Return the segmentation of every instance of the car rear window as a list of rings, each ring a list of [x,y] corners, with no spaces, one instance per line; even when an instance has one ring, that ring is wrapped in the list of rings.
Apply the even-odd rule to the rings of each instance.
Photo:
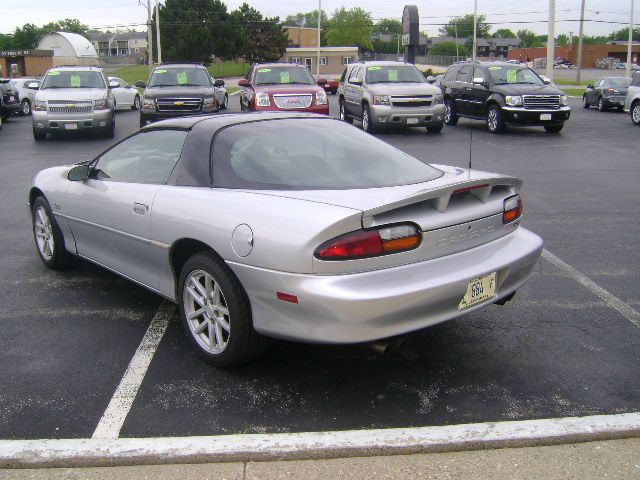
[[[345,123],[334,119],[302,118],[291,118],[246,123],[225,128],[215,138],[213,157],[214,187],[280,190],[295,190],[318,189],[326,190],[375,188],[424,182],[440,177],[441,171]]]
[[[631,79],[629,78],[610,78],[609,81],[610,86],[616,88],[625,88],[631,85]]]

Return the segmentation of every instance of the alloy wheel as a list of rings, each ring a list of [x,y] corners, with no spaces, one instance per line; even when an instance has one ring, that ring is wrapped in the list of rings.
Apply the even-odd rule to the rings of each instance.
[[[31,107],[30,103],[28,99],[24,99],[22,102],[21,107],[22,105],[22,114],[26,116],[30,115],[31,113]]]
[[[497,128],[498,124],[497,111],[494,109],[490,109],[488,113],[487,123],[490,131],[495,131]]]
[[[451,120],[451,108],[449,102],[445,102],[444,107],[444,122],[448,124]]]
[[[34,213],[34,231],[37,247],[41,255],[45,260],[50,261],[52,260],[54,253],[54,244],[53,227],[46,210],[43,206],[38,206]]]
[[[637,125],[640,125],[640,102],[637,102],[632,108],[631,114],[633,123]]]
[[[225,297],[219,285],[211,275],[203,270],[194,270],[188,276],[184,284],[183,299],[183,306],[188,325],[194,338],[202,349],[211,354],[221,354],[226,348],[230,339],[231,329],[231,324],[229,311]]]
[[[369,113],[367,107],[363,108],[362,119],[362,127],[365,132],[369,131],[370,124]]]

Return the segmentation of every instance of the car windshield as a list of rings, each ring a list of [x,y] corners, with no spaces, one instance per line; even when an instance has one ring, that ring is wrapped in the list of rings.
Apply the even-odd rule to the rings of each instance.
[[[210,79],[207,71],[202,68],[192,68],[186,67],[184,68],[157,68],[152,74],[148,85],[149,87],[168,86],[210,86]]]
[[[82,71],[78,70],[68,71],[60,71],[56,70],[48,73],[42,83],[39,89],[60,88],[106,88],[103,77],[99,72],[91,71]]]
[[[424,83],[426,80],[417,68],[410,66],[400,65],[398,66],[368,66],[366,73],[366,82],[370,84],[375,83],[394,83],[398,82],[413,83]]]
[[[365,133],[337,120],[328,118],[298,118],[256,122],[232,126],[221,131],[216,137],[214,148],[214,183],[216,187],[280,190],[299,190],[316,189],[327,190],[350,189],[364,189],[411,184],[433,180],[443,175],[441,171]]]
[[[525,84],[544,85],[544,83],[536,73],[529,68],[516,65],[496,65],[494,66],[489,66],[488,70],[492,80],[496,84]]]
[[[295,83],[300,84],[315,85],[315,81],[307,69],[304,67],[282,66],[284,67],[271,67],[257,68],[254,82],[256,85],[265,84],[290,84]]]
[[[631,83],[631,79],[629,78],[611,78],[609,79],[608,80],[608,85],[614,88],[625,88],[629,87]]]

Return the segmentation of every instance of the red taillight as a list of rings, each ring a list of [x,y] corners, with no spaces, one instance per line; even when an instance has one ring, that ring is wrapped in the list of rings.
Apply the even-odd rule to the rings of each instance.
[[[365,230],[349,233],[335,238],[321,245],[315,252],[316,257],[323,260],[346,260],[371,257],[410,250],[419,246],[421,238],[419,230],[415,225],[406,224],[383,227],[373,230]]]
[[[504,200],[503,223],[507,224],[512,222],[516,220],[521,217],[524,208],[522,200],[520,195],[514,195]]]

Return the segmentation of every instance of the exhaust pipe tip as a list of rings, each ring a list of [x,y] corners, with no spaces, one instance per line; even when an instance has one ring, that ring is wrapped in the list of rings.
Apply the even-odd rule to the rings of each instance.
[[[515,291],[510,294],[495,302],[495,304],[502,306],[513,299],[516,293]]]
[[[381,355],[385,355],[398,352],[402,350],[406,344],[406,337],[396,337],[398,338],[383,339],[372,342],[368,345],[378,354]]]

